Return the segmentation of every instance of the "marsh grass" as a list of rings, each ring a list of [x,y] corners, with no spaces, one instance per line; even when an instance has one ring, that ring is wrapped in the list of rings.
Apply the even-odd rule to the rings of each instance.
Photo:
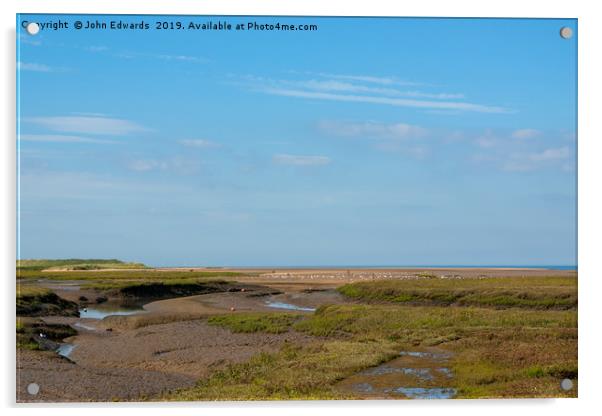
[[[278,322],[279,331],[294,330],[317,336],[315,346],[288,346],[273,354],[258,354],[246,363],[231,365],[224,370],[200,381],[196,387],[175,392],[164,398],[168,400],[244,400],[353,398],[341,394],[335,387],[338,381],[366,368],[377,365],[398,355],[400,350],[413,350],[435,345],[453,354],[449,361],[454,377],[451,383],[462,398],[507,397],[576,397],[576,390],[565,392],[559,388],[561,378],[577,379],[577,315],[575,310],[532,310],[461,307],[378,305],[336,305],[320,307],[314,314]],[[211,318],[214,324],[248,332],[262,332],[269,326],[271,313]]]
[[[60,297],[48,289],[33,285],[29,285],[18,284],[16,292],[16,314],[19,316],[36,316],[51,315],[78,316],[78,305]]]
[[[479,278],[445,279],[424,278],[420,279],[388,280],[372,282],[361,282],[349,284],[339,287],[337,291],[350,298],[364,302],[382,302],[403,303],[421,305],[450,305],[504,308],[559,309],[572,309],[577,307],[577,279],[573,277],[505,277],[503,278]]]
[[[293,323],[300,319],[302,315],[290,313],[273,313],[269,314],[261,313],[239,313],[241,314],[218,315],[209,317],[208,322],[209,325],[225,327],[236,333],[251,333],[256,332],[273,333],[277,334],[289,331]]]
[[[166,279],[162,278],[154,279],[150,279],[104,280],[100,279],[87,283],[83,283],[81,287],[87,289],[92,289],[104,291],[125,291],[125,292],[154,287],[159,290],[179,287],[193,289],[206,285],[226,285],[233,282],[213,277],[202,278],[194,277],[192,278],[172,278]]]
[[[230,365],[207,379],[199,381],[196,387],[177,391],[161,398],[165,400],[284,400],[307,399],[341,399],[347,397],[333,388],[336,382],[365,368],[377,365],[394,357],[398,353],[394,344],[386,341],[374,342],[361,342],[335,340],[303,347],[287,345],[278,352],[273,354],[261,353],[254,356],[248,362]]]
[[[41,279],[61,281],[89,281],[92,283],[99,281],[166,281],[175,280],[202,279],[223,279],[246,275],[244,273],[224,271],[186,271],[182,270],[172,271],[161,271],[152,269],[110,270],[84,270],[62,271],[44,271],[37,269],[17,269],[17,279]]]

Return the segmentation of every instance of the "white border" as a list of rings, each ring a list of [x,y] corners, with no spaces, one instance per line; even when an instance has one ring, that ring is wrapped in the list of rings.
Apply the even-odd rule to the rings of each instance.
[[[598,308],[602,277],[596,263],[601,250],[597,242],[601,233],[599,216],[602,211],[600,184],[601,127],[600,76],[602,68],[598,42],[602,40],[602,16],[593,1],[532,1],[518,0],[492,1],[458,0],[423,0],[402,3],[382,0],[355,1],[347,0],[234,0],[177,0],[150,2],[139,0],[55,0],[51,1],[19,0],[1,0],[3,64],[0,68],[4,95],[0,101],[3,131],[1,154],[2,196],[0,227],[3,236],[0,249],[3,290],[2,368],[1,387],[4,405],[10,407],[9,414],[30,414],[41,412],[45,415],[90,414],[106,414],[108,405],[88,405],[85,410],[72,406],[53,406],[46,410],[36,406],[14,407],[14,313],[15,199],[15,13],[81,13],[214,14],[392,16],[491,17],[558,17],[579,19],[579,258],[579,327],[579,400],[502,400],[426,402],[332,402],[212,404],[141,405],[123,404],[109,408],[115,414],[131,413],[134,408],[141,408],[145,415],[182,414],[196,413],[261,415],[270,414],[305,415],[309,412],[323,414],[342,411],[351,416],[362,415],[373,409],[382,414],[418,413],[422,414],[505,415],[509,412],[535,412],[547,415],[592,413],[600,408],[601,340]]]

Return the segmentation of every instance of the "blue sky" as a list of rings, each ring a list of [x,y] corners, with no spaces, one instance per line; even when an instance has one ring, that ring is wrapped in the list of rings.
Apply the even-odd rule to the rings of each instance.
[[[220,32],[177,30],[43,30],[34,37],[21,30],[17,37],[20,182],[20,258],[97,257],[141,261],[151,265],[296,265],[576,265],[576,25],[574,20],[311,18],[244,18],[226,18],[231,23],[317,23],[318,31]],[[139,22],[172,21],[201,23],[219,18],[22,15],[20,19],[40,22],[88,20]],[[566,40],[558,35],[561,26],[573,27],[574,38]]]

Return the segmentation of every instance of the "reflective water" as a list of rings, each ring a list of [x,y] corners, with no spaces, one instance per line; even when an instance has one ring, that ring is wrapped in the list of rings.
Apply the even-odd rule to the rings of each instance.
[[[102,319],[108,316],[119,315],[130,315],[142,312],[144,310],[140,307],[124,307],[112,305],[106,305],[97,305],[90,307],[81,308],[79,312],[80,314],[80,318]]]
[[[448,365],[451,354],[441,349],[430,348],[419,351],[400,351],[399,357],[380,365],[363,370],[343,380],[337,385],[337,389],[355,396],[370,398],[396,398],[419,399],[449,399],[454,397],[458,392],[449,384],[453,383],[453,374]]]
[[[266,301],[266,306],[273,308],[290,310],[305,311],[312,312],[316,310],[315,308],[303,307],[295,305],[289,303],[274,301]]]
[[[392,390],[386,390],[386,392],[396,393],[400,393],[411,399],[449,399],[454,397],[456,393],[456,390],[452,388],[430,388],[410,387],[412,388],[404,387],[400,387]]]
[[[66,343],[60,345],[56,352],[60,355],[64,357],[68,358],[69,356],[75,348],[75,345]]]

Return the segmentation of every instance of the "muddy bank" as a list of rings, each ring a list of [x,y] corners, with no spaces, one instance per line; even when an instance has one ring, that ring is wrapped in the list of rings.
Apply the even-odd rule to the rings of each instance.
[[[19,401],[99,401],[151,399],[155,396],[174,389],[193,386],[195,382],[230,363],[245,362],[260,351],[273,352],[279,350],[285,343],[304,344],[314,342],[315,338],[291,331],[283,334],[245,333],[232,333],[226,329],[209,325],[203,320],[174,322],[118,332],[88,331],[66,340],[74,346],[68,360],[50,352],[19,350],[17,364],[17,395]],[[33,382],[40,385],[41,393],[33,398],[26,391],[27,384]]]
[[[18,402],[78,402],[101,401],[126,401],[137,400],[171,390],[195,385],[196,379],[182,375],[117,367],[111,368],[98,368],[76,364],[51,352],[17,350],[17,380],[16,385]],[[27,386],[31,383],[39,384],[40,390],[37,395],[30,395],[27,391]]]
[[[324,290],[322,291],[304,291],[285,293],[271,291],[257,292],[239,292],[217,293],[156,301],[144,305],[144,309],[150,313],[178,314],[196,314],[203,316],[220,313],[261,312],[281,312],[285,311],[300,312],[310,312],[325,304],[338,304],[348,302],[345,298],[334,290]]]
[[[79,336],[71,341],[76,346],[70,357],[74,362],[99,367],[117,367],[159,371],[186,375],[198,378],[206,376],[217,367],[227,362],[239,362],[248,360],[252,355],[260,351],[276,351],[286,342],[303,343],[311,342],[314,338],[295,332],[289,332],[281,334],[250,333],[232,333],[227,329],[208,325],[205,320],[191,320],[150,326],[116,333],[102,334],[87,333]]]

